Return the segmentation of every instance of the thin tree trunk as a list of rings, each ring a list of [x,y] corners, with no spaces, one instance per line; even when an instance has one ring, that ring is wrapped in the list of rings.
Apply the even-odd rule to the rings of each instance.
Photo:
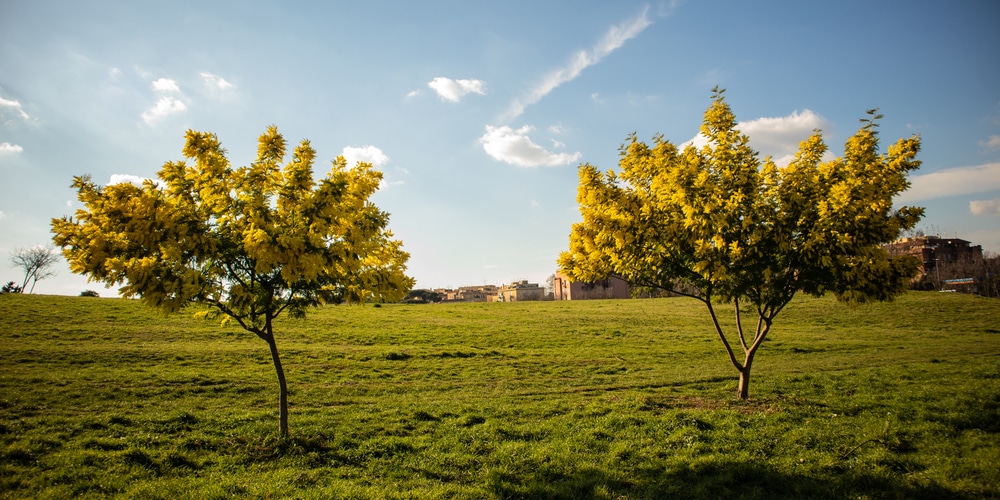
[[[755,355],[757,351],[761,346],[766,336],[770,329],[770,319],[765,319],[765,326],[756,336],[753,343],[745,351],[745,359],[741,367],[737,367],[740,374],[737,395],[740,400],[747,400],[749,397],[749,389],[751,370]]]
[[[281,437],[287,437],[289,433],[288,430],[288,412],[287,397],[288,393],[286,381],[272,329],[271,324],[271,318],[266,319],[267,342],[269,346],[273,363],[275,368],[279,384],[279,427]]]
[[[751,362],[749,359],[739,371],[740,374],[737,392],[738,399],[743,400],[748,400],[749,396]]]

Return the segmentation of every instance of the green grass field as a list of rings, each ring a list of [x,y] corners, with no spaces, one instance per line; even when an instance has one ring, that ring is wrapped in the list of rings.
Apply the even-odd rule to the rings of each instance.
[[[735,401],[736,377],[700,303],[689,299],[331,307],[316,310],[305,320],[283,320],[276,326],[290,388],[291,438],[281,441],[277,431],[277,384],[265,343],[235,327],[193,318],[193,310],[165,318],[131,300],[1,295],[0,305],[0,497],[279,498],[1000,498],[1000,302],[956,294],[912,293],[893,303],[849,308],[828,299],[798,298],[783,312],[755,362],[750,402]]]

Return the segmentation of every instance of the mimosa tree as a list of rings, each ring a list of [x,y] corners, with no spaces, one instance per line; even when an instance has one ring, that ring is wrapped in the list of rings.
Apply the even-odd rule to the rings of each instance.
[[[778,315],[799,291],[818,296],[830,291],[841,301],[851,303],[890,300],[904,291],[920,263],[912,256],[892,258],[880,247],[915,225],[923,214],[923,208],[893,206],[893,197],[908,188],[907,173],[918,168],[919,137],[900,140],[880,154],[876,110],[870,111],[861,128],[847,140],[843,157],[822,161],[826,148],[818,131],[801,143],[793,162],[780,168],[769,158],[761,159],[738,126],[722,90],[716,89],[700,130],[709,141],[702,147],[688,146],[682,150],[659,135],[650,146],[633,136],[621,149],[620,172],[600,172],[589,164],[580,166],[578,200],[583,220],[572,227],[569,251],[560,254],[559,265],[572,280],[589,281],[617,276],[635,286],[669,291],[703,301],[729,359],[739,373],[738,398],[748,398],[752,362]],[[724,328],[716,309],[723,304],[733,307],[732,328]],[[744,330],[743,312],[752,312],[756,326]]]
[[[278,315],[304,316],[307,308],[325,303],[399,300],[415,282],[404,274],[408,255],[387,228],[389,215],[368,200],[378,188],[383,175],[366,162],[350,166],[339,156],[324,179],[314,180],[312,167],[316,153],[304,139],[284,165],[286,141],[272,125],[259,138],[257,160],[248,167],[232,168],[216,135],[188,130],[183,154],[194,163],[167,162],[158,173],[159,181],[146,180],[141,186],[125,183],[98,187],[89,176],[75,177],[72,186],[85,206],[72,217],[51,220],[55,244],[61,247],[72,271],[108,285],[119,285],[122,297],[137,297],[144,303],[171,313],[190,303],[203,304],[267,342],[279,383],[279,420],[281,436],[288,435],[287,386],[278,351],[273,324]]]

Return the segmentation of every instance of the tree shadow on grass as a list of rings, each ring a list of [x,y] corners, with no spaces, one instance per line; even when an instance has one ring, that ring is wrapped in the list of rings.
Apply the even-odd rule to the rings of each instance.
[[[817,478],[805,475],[790,474],[757,464],[732,462],[713,464],[703,464],[678,470],[633,470],[626,479],[595,469],[585,469],[569,474],[540,473],[527,477],[494,473],[489,479],[489,490],[498,498],[571,499],[607,498],[764,499],[830,499],[853,498],[946,499],[971,499],[972,497],[935,485],[919,486],[863,472],[849,471],[835,478]]]

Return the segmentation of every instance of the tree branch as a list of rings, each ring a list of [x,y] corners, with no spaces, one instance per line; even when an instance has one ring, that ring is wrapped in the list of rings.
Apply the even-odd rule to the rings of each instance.
[[[237,321],[243,329],[252,333],[253,333],[263,340],[270,341],[263,331],[259,329],[247,324],[244,318],[233,311],[222,302],[215,299],[208,300],[208,302],[224,314]]]
[[[738,361],[719,323],[713,307],[712,307],[710,298],[704,301],[710,313],[711,318],[721,341],[722,341],[732,364],[740,371],[744,369],[743,364]]]
[[[661,284],[654,283],[643,280],[631,280],[627,279],[622,275],[615,273],[610,273],[609,276],[623,280],[631,285],[635,285],[643,287],[658,289],[670,293],[674,293],[678,295],[696,299],[700,301],[704,302],[705,298],[701,296],[679,291],[670,287],[666,287]]]
[[[735,317],[737,330],[740,343],[745,353],[748,349],[745,337],[742,326],[740,309],[739,306],[739,299],[734,297],[733,301],[735,313]]]

